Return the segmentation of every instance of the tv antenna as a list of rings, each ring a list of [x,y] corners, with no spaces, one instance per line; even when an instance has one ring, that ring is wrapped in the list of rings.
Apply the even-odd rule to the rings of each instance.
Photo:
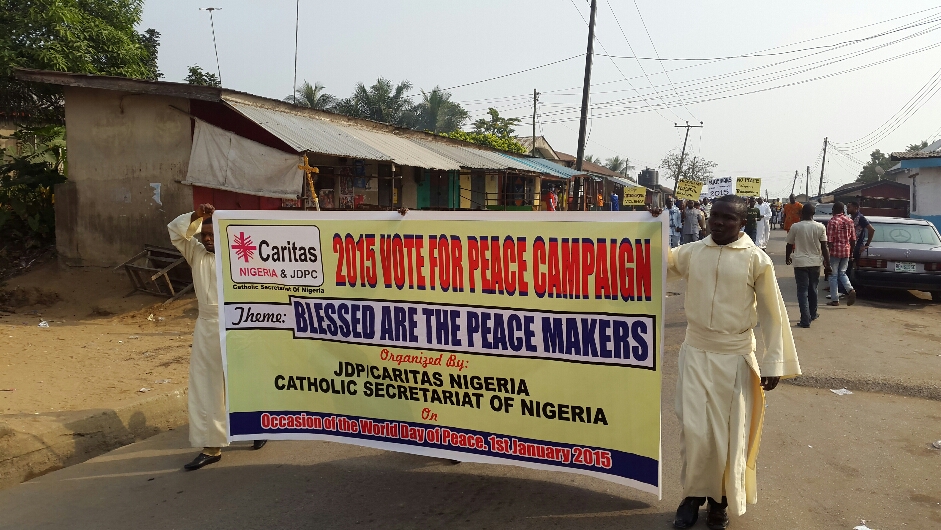
[[[221,70],[219,62],[218,50],[216,41],[216,37],[214,29],[214,25],[213,12],[217,10],[221,10],[223,8],[209,7],[205,8],[200,8],[200,10],[208,11],[209,12],[212,31],[214,49],[217,66],[217,72],[219,79],[220,87],[222,83]]]

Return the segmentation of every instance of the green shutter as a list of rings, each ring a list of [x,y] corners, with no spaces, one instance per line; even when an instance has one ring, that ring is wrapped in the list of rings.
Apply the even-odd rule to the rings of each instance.
[[[417,209],[425,209],[430,207],[430,170],[426,169],[422,169],[421,172],[422,177],[417,189]]]

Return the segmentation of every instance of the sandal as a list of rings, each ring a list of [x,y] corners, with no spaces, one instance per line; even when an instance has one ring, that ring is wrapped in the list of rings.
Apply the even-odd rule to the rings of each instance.
[[[839,301],[832,301],[827,303],[828,306],[840,306]]]

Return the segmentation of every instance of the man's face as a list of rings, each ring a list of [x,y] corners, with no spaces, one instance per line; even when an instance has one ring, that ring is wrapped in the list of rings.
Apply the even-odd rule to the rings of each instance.
[[[763,203],[763,199],[759,197],[757,200],[758,205]]]
[[[673,201],[668,199],[667,201],[666,199],[666,206],[668,209],[673,207]]]
[[[200,236],[200,241],[209,253],[214,253],[214,239],[213,228],[211,223],[206,223],[202,225]]]
[[[710,232],[715,243],[720,245],[724,245],[735,241],[738,237],[739,232],[745,225],[746,221],[742,212],[739,211],[728,202],[717,202],[713,204],[711,214],[708,222]]]
[[[795,196],[794,195],[790,195],[789,198],[789,202],[792,204],[796,202]]]
[[[755,206],[755,200],[753,199],[749,199],[748,201],[748,205],[750,208]]]
[[[857,205],[851,204],[847,205],[847,210],[850,215],[856,215],[859,209]]]

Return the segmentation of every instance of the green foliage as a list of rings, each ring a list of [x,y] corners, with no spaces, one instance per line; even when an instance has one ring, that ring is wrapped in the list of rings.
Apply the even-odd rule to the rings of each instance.
[[[450,100],[451,94],[437,87],[428,92],[422,91],[422,101],[415,105],[412,110],[414,117],[413,128],[434,133],[446,133],[460,130],[469,117],[468,112],[459,104]]]
[[[352,95],[337,102],[333,110],[340,114],[403,127],[412,127],[414,123],[413,103],[407,98],[407,93],[412,87],[411,83],[405,80],[394,86],[390,80],[380,77],[375,84],[367,88],[363,83],[358,83]]]
[[[160,34],[152,30],[140,35],[135,28],[141,19],[144,0],[0,0],[0,117],[19,122],[46,123],[61,123],[63,119],[61,90],[55,87],[25,84],[13,78],[13,68],[24,68],[154,79],[160,76],[156,68],[156,57]]]
[[[929,144],[927,140],[923,140],[922,142],[908,145],[906,148],[906,152],[918,152],[928,147]]]
[[[5,152],[0,165],[0,239],[11,241],[24,241],[27,248],[52,239],[55,234],[54,185],[65,181],[64,172],[67,168],[63,126],[45,126],[36,128],[22,128],[11,136],[17,141],[15,153]]]
[[[492,134],[502,138],[511,138],[515,130],[514,127],[518,126],[522,121],[518,118],[503,118],[495,108],[488,108],[489,120],[484,118],[476,120],[473,124],[474,133]]]
[[[318,82],[312,86],[309,82],[305,80],[295,94],[287,96],[282,100],[299,106],[319,110],[330,110],[335,104],[337,100],[334,96],[325,92],[325,86]]]
[[[882,153],[878,148],[870,154],[870,160],[864,165],[855,182],[862,183],[871,183],[879,181],[882,177],[882,174],[894,165],[886,154]]]
[[[625,176],[629,176],[630,171],[634,168],[630,164],[630,160],[626,157],[622,158],[617,155],[607,160],[604,165],[610,170]]]
[[[220,87],[221,83],[216,74],[203,71],[199,66],[195,65],[188,68],[188,73],[184,80],[187,83],[193,85]]]
[[[588,154],[587,153],[584,157],[583,161],[585,162],[592,163],[598,165],[602,165],[602,161],[599,157]]]
[[[508,152],[522,154],[526,153],[526,149],[517,141],[511,137],[501,137],[494,134],[473,132],[467,132],[459,130],[448,133],[442,133],[441,136],[473,143],[480,145],[489,147]]]
[[[687,155],[681,158],[681,154],[674,151],[667,154],[663,159],[660,166],[667,173],[666,178],[677,180],[688,180],[705,183],[712,177],[714,168],[719,164],[699,157]]]

